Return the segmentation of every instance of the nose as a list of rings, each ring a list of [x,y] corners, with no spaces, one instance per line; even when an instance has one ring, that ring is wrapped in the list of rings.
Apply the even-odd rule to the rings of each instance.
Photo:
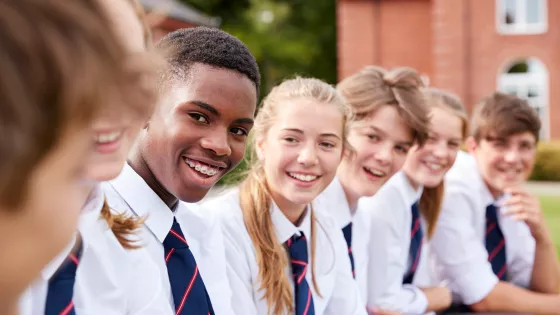
[[[297,162],[305,166],[310,166],[318,164],[318,158],[316,150],[318,150],[317,149],[314,143],[308,143],[303,147],[298,156]]]
[[[433,155],[438,158],[446,158],[449,154],[449,149],[446,141],[439,141],[438,143],[434,144],[433,151]]]
[[[228,141],[228,130],[222,129],[221,128],[215,130],[209,134],[201,140],[201,145],[204,149],[212,151],[216,156],[230,156],[232,152],[231,147]]]
[[[505,152],[504,159],[507,163],[516,163],[520,158],[520,153],[517,148],[511,147]]]
[[[375,153],[375,158],[381,166],[382,165],[387,165],[391,163],[393,156],[393,144],[389,142],[386,143],[378,147]]]

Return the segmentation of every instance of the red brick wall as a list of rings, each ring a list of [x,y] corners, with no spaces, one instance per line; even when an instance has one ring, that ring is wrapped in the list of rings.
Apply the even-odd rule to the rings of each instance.
[[[548,32],[540,35],[500,35],[496,29],[496,21],[495,0],[339,0],[337,16],[338,20],[338,54],[339,60],[338,71],[340,80],[366,65],[376,64],[388,67],[404,65],[414,67],[421,73],[430,75],[430,85],[451,91],[459,95],[469,108],[480,99],[497,88],[497,76],[508,63],[518,58],[529,57],[536,57],[546,65],[549,75],[549,89],[550,134],[552,139],[560,139],[560,88],[553,88],[560,84],[560,20],[552,18],[560,15],[560,1],[548,0]]]

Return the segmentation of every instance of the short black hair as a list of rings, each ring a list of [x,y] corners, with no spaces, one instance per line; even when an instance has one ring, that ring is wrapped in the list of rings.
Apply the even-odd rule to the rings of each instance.
[[[261,80],[258,65],[254,57],[244,43],[235,37],[217,28],[200,27],[180,29],[170,33],[161,39],[157,45],[157,49],[162,49],[171,68],[170,70],[173,74],[177,74],[181,73],[187,75],[191,66],[196,63],[200,63],[220,68],[234,70],[244,75],[252,81],[256,88],[257,96],[259,95],[260,81]]]

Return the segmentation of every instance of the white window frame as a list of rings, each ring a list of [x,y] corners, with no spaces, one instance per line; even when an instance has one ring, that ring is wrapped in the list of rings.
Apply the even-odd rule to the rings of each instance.
[[[503,66],[497,76],[497,90],[501,91],[505,93],[509,93],[508,87],[514,87],[519,97],[526,99],[527,92],[530,86],[536,86],[540,92],[540,96],[528,100],[532,106],[540,111],[539,116],[541,120],[542,127],[541,125],[540,139],[546,141],[550,139],[550,113],[549,88],[549,74],[545,64],[537,58],[533,57],[526,58],[518,58],[510,61]],[[538,62],[543,67],[543,72],[513,73],[506,73],[514,64],[524,60],[532,60]]]
[[[526,0],[515,0],[516,4],[515,19],[518,23],[510,24],[506,24],[504,20],[505,13],[505,2],[508,0],[496,0],[496,26],[498,33],[505,35],[521,35],[542,34],[548,32],[548,0],[537,0],[541,2],[540,8],[541,8],[539,13],[541,18],[539,22],[535,23],[527,23],[526,19],[527,15],[526,8]]]

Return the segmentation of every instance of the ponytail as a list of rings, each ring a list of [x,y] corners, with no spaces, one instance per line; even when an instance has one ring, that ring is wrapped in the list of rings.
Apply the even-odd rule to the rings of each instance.
[[[422,215],[425,219],[427,224],[428,229],[427,234],[428,240],[432,237],[435,231],[436,226],[441,210],[441,205],[443,200],[444,190],[444,181],[442,181],[435,187],[424,187],[422,195],[419,202],[420,210]]]
[[[112,231],[121,245],[126,249],[137,249],[141,247],[141,246],[134,243],[137,243],[129,238],[133,235],[135,235],[140,225],[144,223],[144,218],[137,217],[133,216],[128,216],[124,214],[116,214],[111,211],[106,199],[103,204],[101,212],[100,217],[106,221],[109,227]]]

